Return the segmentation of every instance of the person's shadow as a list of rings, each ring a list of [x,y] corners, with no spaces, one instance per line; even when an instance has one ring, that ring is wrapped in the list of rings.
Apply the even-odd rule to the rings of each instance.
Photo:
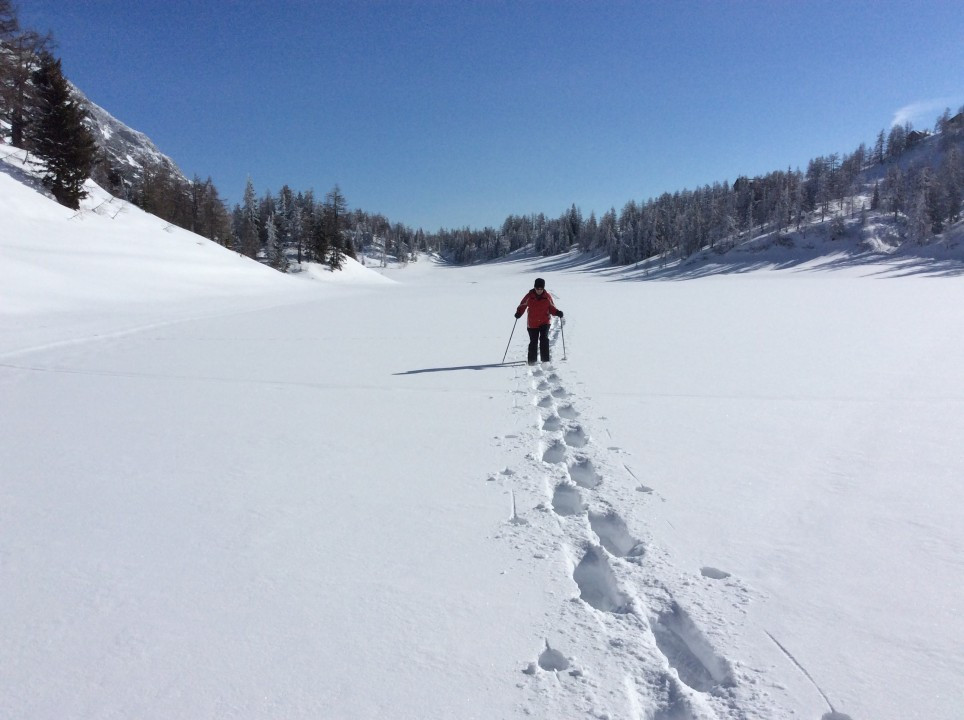
[[[517,366],[525,364],[524,361],[512,361],[510,362],[488,364],[430,368],[411,370],[403,372],[393,373],[393,375],[409,375],[427,373],[455,371],[468,370],[484,370]]]

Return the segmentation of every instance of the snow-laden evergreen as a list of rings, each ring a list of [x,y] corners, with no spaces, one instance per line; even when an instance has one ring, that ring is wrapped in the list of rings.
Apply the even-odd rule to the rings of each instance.
[[[773,244],[730,274],[702,264],[650,270],[593,265],[574,253],[549,259],[519,254],[498,263],[456,269],[424,256],[417,262],[372,271],[350,260],[339,274],[318,266],[287,276],[118,201],[92,184],[78,214],[44,196],[17,155],[5,147],[0,188],[0,717],[489,718],[900,718],[957,719],[964,704],[964,620],[961,615],[964,400],[961,262],[880,255],[873,264],[816,254],[780,267],[787,248]],[[544,277],[567,321],[552,328],[553,362],[537,367],[498,364],[511,331],[515,304],[536,275]],[[525,333],[515,332],[509,359],[524,356]]]

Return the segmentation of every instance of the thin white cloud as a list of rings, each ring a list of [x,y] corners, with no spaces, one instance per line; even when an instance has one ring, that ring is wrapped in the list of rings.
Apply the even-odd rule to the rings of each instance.
[[[891,125],[902,125],[906,123],[930,125],[945,108],[953,110],[960,105],[960,98],[940,98],[930,100],[920,101],[903,106],[895,112]]]

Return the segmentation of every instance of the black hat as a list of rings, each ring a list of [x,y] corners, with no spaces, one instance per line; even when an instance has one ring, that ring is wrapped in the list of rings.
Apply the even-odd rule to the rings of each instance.
[[[545,286],[545,280],[541,278],[536,278],[534,283],[534,287],[537,288],[544,288]]]

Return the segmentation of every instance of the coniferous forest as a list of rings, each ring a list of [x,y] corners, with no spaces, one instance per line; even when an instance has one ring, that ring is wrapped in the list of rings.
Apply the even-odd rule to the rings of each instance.
[[[805,171],[792,168],[673,192],[642,201],[632,200],[587,219],[575,203],[555,218],[540,213],[507,217],[500,227],[443,229],[428,233],[364,210],[351,208],[338,185],[318,199],[312,190],[294,190],[285,184],[277,194],[267,191],[259,196],[249,178],[241,201],[229,209],[211,179],[187,179],[171,162],[151,161],[133,169],[113,162],[104,148],[98,148],[93,120],[63,73],[52,36],[21,28],[12,0],[0,0],[0,132],[11,145],[28,150],[47,167],[42,183],[60,203],[76,209],[84,196],[83,183],[90,176],[106,189],[173,224],[195,232],[286,273],[311,260],[338,269],[345,259],[361,252],[404,262],[415,258],[418,251],[434,251],[457,265],[496,259],[526,247],[546,257],[575,250],[604,255],[615,265],[638,263],[653,258],[685,258],[698,252],[727,250],[744,239],[771,232],[778,241],[784,233],[804,233],[816,222],[827,224],[831,236],[844,234],[854,222],[864,223],[869,213],[890,214],[904,240],[924,246],[961,218],[964,193],[964,108],[944,111],[931,130],[918,130],[908,123],[880,131],[874,141],[845,154],[833,153],[810,160]]]
[[[593,213],[586,219],[574,204],[557,219],[538,215],[507,217],[501,228],[442,230],[429,241],[457,263],[496,259],[530,244],[536,252],[548,256],[576,249],[607,254],[613,264],[632,264],[656,257],[684,258],[707,248],[723,252],[744,238],[767,232],[805,231],[810,223],[830,221],[830,233],[844,231],[846,218],[861,219],[868,211],[889,212],[902,225],[905,238],[923,245],[942,232],[947,225],[961,220],[964,172],[964,107],[952,116],[949,108],[938,118],[933,132],[916,130],[910,125],[895,125],[887,132],[881,130],[871,148],[863,143],[850,154],[832,154],[811,159],[805,172],[791,169],[669,193],[642,202],[628,201],[618,213],[614,207],[598,218]],[[914,150],[926,141],[936,144],[935,152],[914,154]]]

